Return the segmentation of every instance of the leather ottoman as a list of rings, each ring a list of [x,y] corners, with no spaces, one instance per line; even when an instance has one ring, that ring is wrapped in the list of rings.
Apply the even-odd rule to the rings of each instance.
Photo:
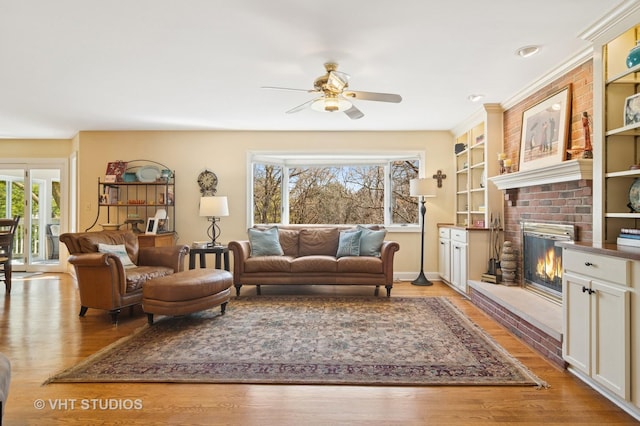
[[[233,277],[230,272],[216,269],[193,269],[158,278],[151,279],[144,284],[143,291],[142,307],[147,316],[149,325],[153,325],[153,316],[157,314],[171,316],[183,315],[211,308],[220,305],[222,314],[225,313],[226,305],[230,298]]]

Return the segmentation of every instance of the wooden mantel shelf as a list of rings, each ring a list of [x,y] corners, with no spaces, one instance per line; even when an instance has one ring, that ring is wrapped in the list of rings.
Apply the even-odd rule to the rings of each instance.
[[[593,179],[593,160],[589,159],[579,159],[575,160],[569,160],[553,165],[533,170],[527,170],[490,177],[489,180],[495,184],[499,190],[503,190],[533,186],[537,185],[571,181],[586,179],[588,180]]]

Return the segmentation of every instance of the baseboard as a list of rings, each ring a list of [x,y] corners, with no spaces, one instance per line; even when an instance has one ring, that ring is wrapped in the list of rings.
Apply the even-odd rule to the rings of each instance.
[[[631,402],[625,401],[616,395],[612,394],[609,390],[599,384],[589,377],[578,370],[569,366],[567,370],[592,388],[601,394],[610,401],[622,409],[637,420],[640,421],[640,408],[636,406]]]
[[[414,280],[419,276],[419,272],[394,272],[394,281],[406,281],[410,282]],[[430,280],[437,281],[441,281],[440,275],[436,272],[425,272],[425,276]]]

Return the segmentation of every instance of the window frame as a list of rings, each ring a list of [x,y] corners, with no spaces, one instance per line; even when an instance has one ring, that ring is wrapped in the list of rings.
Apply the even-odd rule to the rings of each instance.
[[[417,215],[417,222],[408,224],[392,223],[392,194],[391,163],[395,161],[418,160],[418,177],[424,177],[425,155],[424,151],[357,152],[333,153],[320,152],[266,151],[252,151],[247,153],[247,206],[247,223],[248,227],[254,226],[254,165],[258,164],[282,167],[281,204],[281,225],[289,224],[289,194],[287,182],[289,181],[289,169],[296,167],[333,167],[339,165],[353,166],[358,165],[384,165],[384,207],[383,211],[384,223],[379,225],[396,232],[420,230],[420,214]],[[416,208],[418,212],[420,203],[416,201]]]

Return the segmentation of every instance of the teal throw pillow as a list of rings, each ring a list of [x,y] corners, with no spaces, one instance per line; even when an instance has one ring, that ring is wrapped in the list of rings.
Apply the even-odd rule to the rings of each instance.
[[[117,245],[113,245],[98,243],[98,251],[101,253],[109,253],[117,256],[120,260],[124,268],[131,268],[136,266],[131,260],[127,252],[124,244]]]
[[[278,229],[276,226],[265,230],[262,230],[251,228],[248,231],[251,248],[251,257],[268,256],[282,256],[284,253],[279,240]]]
[[[361,231],[362,233],[360,240],[360,249],[359,254],[362,256],[371,256],[380,257],[381,255],[380,250],[385,237],[387,232],[385,229],[379,230],[372,230],[368,228],[358,225],[357,229]]]
[[[353,230],[349,231],[341,231],[339,238],[339,244],[336,256],[338,258],[348,256],[359,256],[360,250],[360,241],[362,232],[359,230]]]

